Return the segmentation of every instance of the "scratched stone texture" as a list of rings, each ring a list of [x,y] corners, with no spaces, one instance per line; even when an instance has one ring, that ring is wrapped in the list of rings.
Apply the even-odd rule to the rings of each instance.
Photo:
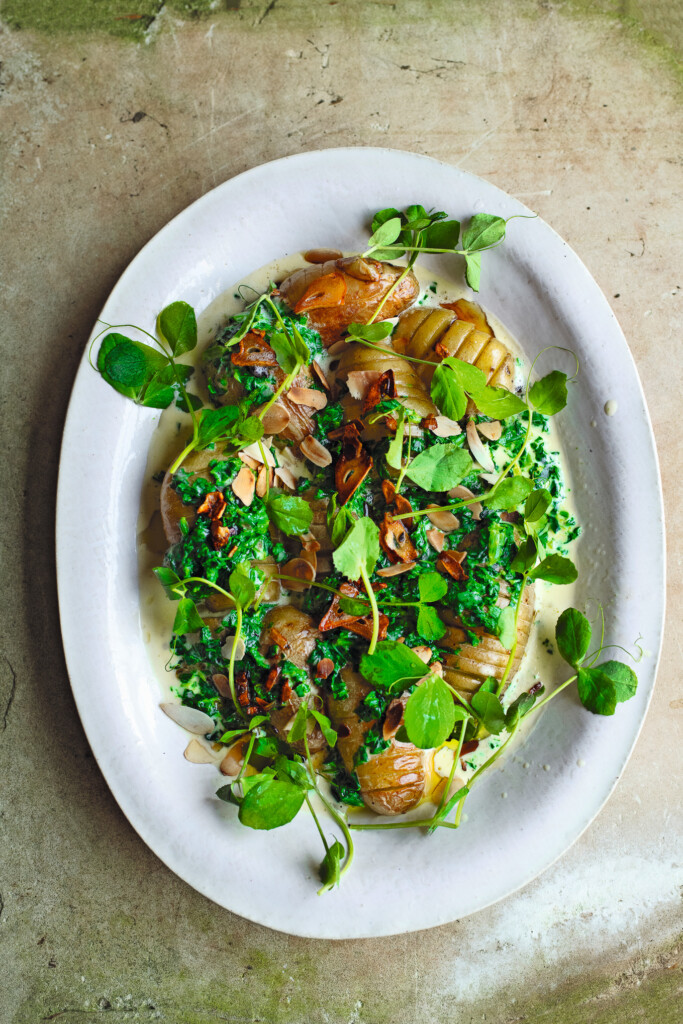
[[[268,1024],[469,1024],[475,1022],[549,1024],[677,1024],[683,1017],[681,750],[682,746],[680,528],[681,260],[681,77],[676,65],[683,15],[682,3],[407,0],[403,2],[182,2],[137,4],[7,0],[0,8],[1,227],[3,495],[2,657],[0,663],[0,1024],[160,1021],[169,1024],[264,1021]],[[385,145],[430,154],[489,179],[539,212],[577,251],[607,294],[630,341],[648,397],[660,453],[669,520],[670,621],[658,686],[637,749],[615,793],[597,820],[560,862],[521,892],[476,916],[428,932],[374,941],[331,943],[291,938],[254,926],[213,905],[171,874],[141,842],[118,810],[92,758],[72,702],[60,644],[52,536],[59,441],[71,384],[90,327],[114,282],[142,245],[175,214],[213,186],[260,162],[303,150],[342,145]],[[461,861],[453,884],[476,884],[476,866]]]

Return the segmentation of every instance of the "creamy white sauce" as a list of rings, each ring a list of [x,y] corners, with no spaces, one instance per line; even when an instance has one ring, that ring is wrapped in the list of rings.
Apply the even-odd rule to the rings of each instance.
[[[152,478],[166,469],[191,436],[190,417],[173,406],[161,413],[150,447],[142,492],[138,529],[138,551],[142,630],[153,672],[159,682],[163,700],[177,680],[175,674],[167,669],[170,657],[169,645],[176,605],[167,599],[151,570],[162,563],[166,547],[159,510],[160,484]],[[554,629],[558,614],[575,603],[576,585],[554,586],[538,580],[535,585],[535,615],[522,664],[506,693],[506,703],[538,681],[542,681],[548,691],[566,678],[566,669],[555,651]],[[280,282],[293,271],[306,264],[301,253],[278,259],[255,271],[240,283],[216,298],[198,317],[198,346],[184,360],[198,366],[203,353],[229,318],[244,308],[244,301],[264,292],[271,281]],[[422,290],[418,305],[431,306],[465,297],[457,285],[417,266],[415,270]],[[466,756],[456,772],[456,780],[465,781],[487,760],[505,738],[504,734],[481,741],[476,751]],[[560,453],[560,463],[566,491],[564,507],[576,518],[569,471],[552,418],[549,433],[544,434],[547,450]],[[496,337],[521,361],[520,377],[528,372],[524,350],[493,313],[484,310]],[[438,752],[434,776],[434,783],[448,776],[452,765],[453,749],[447,747]],[[207,404],[211,404],[199,368],[192,379],[191,388]],[[531,715],[518,731],[512,752],[543,715]],[[610,400],[604,407],[609,416],[616,410],[616,401]],[[500,764],[511,753],[507,749],[496,763]],[[409,816],[419,816],[424,812],[418,807]],[[217,762],[224,751],[213,750]],[[283,593],[282,602],[292,599]],[[436,283],[436,292],[429,287]]]

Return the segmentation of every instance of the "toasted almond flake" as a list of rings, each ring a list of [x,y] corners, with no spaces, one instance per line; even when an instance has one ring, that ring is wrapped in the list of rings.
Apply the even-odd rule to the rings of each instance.
[[[199,710],[174,702],[164,702],[159,705],[162,711],[176,723],[189,732],[198,735],[203,735],[213,732],[215,728],[215,722],[210,716]]]
[[[470,419],[467,424],[466,431],[468,445],[475,461],[487,472],[493,472],[495,468],[491,455],[487,448],[483,443],[475,425],[474,421]]]
[[[444,548],[446,536],[440,529],[432,529],[427,531],[426,532],[426,536],[429,543],[437,552],[441,553]]]
[[[443,415],[436,415],[436,426],[432,428],[432,433],[440,437],[448,437],[455,436],[461,433],[461,428],[458,423]]]
[[[207,748],[196,739],[191,739],[184,752],[185,759],[194,764],[213,764],[215,759]]]
[[[428,513],[428,517],[434,526],[445,533],[450,532],[460,527],[460,522],[457,517],[448,511],[436,511]],[[428,505],[427,508],[435,508],[438,506]]]
[[[277,402],[266,409],[262,419],[264,430],[268,435],[275,435],[281,433],[289,424],[291,417],[289,410],[283,405]]]
[[[463,499],[469,499],[475,497],[472,491],[463,485],[459,485],[448,491],[448,496],[454,500]],[[479,520],[482,512],[482,506],[480,502],[476,501],[467,506],[476,520]]]
[[[413,648],[413,652],[426,664],[428,664],[431,658],[432,654],[431,650],[428,646],[420,645]]]
[[[290,470],[283,466],[277,468],[275,471],[275,476],[284,486],[288,487],[292,490],[296,490],[297,483],[296,479]]]
[[[254,460],[261,466],[263,463],[263,456],[260,450],[262,446],[265,457],[266,463],[272,467],[275,467],[275,459],[270,449],[272,441],[271,437],[262,437],[260,447],[257,441],[241,450],[240,455],[245,455]]]
[[[502,424],[498,421],[493,421],[491,422],[482,422],[477,424],[477,430],[485,437],[489,440],[494,441],[499,440],[502,434]]]
[[[260,468],[257,478],[256,485],[256,494],[261,498],[265,497],[269,484],[272,479],[272,470],[263,464]]]
[[[246,506],[249,506],[253,500],[256,480],[253,472],[247,466],[243,466],[231,484],[231,488],[236,497]]]
[[[214,685],[222,697],[229,698],[231,695],[228,678],[225,674],[217,673],[211,676]]]
[[[278,450],[277,454],[278,460],[278,467],[287,469],[291,472],[295,479],[304,478],[310,479],[312,474],[304,458],[291,447],[285,447],[281,450]]]
[[[384,577],[392,577],[403,573],[413,568],[417,563],[413,561],[411,562],[399,563],[377,570],[377,575]]]
[[[403,719],[404,707],[403,703],[399,698],[392,701],[387,710],[383,727],[383,740],[391,740],[398,730]]]
[[[336,356],[341,354],[346,348],[348,343],[342,339],[335,342],[327,348],[327,352],[329,356]]]
[[[313,374],[318,381],[325,390],[330,391],[331,389],[331,385],[322,369],[317,361],[313,360],[310,367]]]
[[[244,739],[238,739],[228,750],[222,760],[219,767],[222,774],[229,776],[235,776],[239,774],[243,761],[243,749]]]
[[[356,370],[349,372],[346,383],[351,397],[357,400],[363,400],[371,386],[378,381],[381,375],[382,371],[378,370]]]
[[[261,464],[260,462],[248,455],[243,451],[238,453],[239,459],[249,468],[253,470],[257,469]]]
[[[331,464],[332,457],[329,451],[312,435],[308,435],[300,442],[300,450],[311,462],[320,467],[325,467]]]
[[[289,579],[282,581],[283,587],[291,591],[298,592],[302,592],[308,589],[315,578],[316,574],[316,570],[309,560],[302,557],[298,557],[290,560],[282,567],[282,576],[293,577],[297,579],[296,583]]]
[[[303,253],[303,259],[312,264],[321,264],[328,261],[342,258],[343,253],[336,249],[320,247],[308,250]]]
[[[302,405],[317,410],[323,409],[327,404],[327,397],[325,393],[311,388],[299,387],[294,386],[287,393],[287,398],[292,402],[298,405]]]
[[[231,657],[233,646],[235,646],[235,660],[240,661],[244,658],[246,651],[246,646],[244,640],[240,637],[235,645],[236,636],[233,635],[226,637],[223,646],[222,644],[221,652],[224,658],[228,659]]]

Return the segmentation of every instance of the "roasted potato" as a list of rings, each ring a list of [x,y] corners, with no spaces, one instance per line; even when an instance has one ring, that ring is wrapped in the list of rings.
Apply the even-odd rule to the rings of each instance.
[[[337,370],[337,376],[347,382],[349,373],[359,371],[375,371],[382,372],[393,368],[396,392],[406,406],[414,410],[423,417],[439,412],[431,400],[426,387],[416,372],[412,364],[392,353],[389,345],[382,343],[381,347],[387,349],[386,355],[376,349],[350,343],[342,354]],[[345,399],[346,419],[354,419],[359,413],[362,402],[358,402],[358,411],[353,403],[354,399]]]
[[[468,700],[488,676],[501,680],[509,655],[509,650],[503,647],[498,638],[479,627],[474,627],[469,630],[480,638],[480,643],[475,647],[467,641],[467,633],[459,619],[449,615],[448,609],[440,607],[440,614],[448,626],[446,634],[438,643],[439,648],[451,652],[444,655],[442,659],[445,680]],[[509,677],[511,681],[520,664],[527,644],[534,613],[534,596],[532,587],[526,587],[518,619],[516,652]]]
[[[461,300],[446,307],[426,307],[402,313],[392,340],[395,350],[437,364],[444,355],[452,356],[475,365],[484,372],[490,385],[504,387],[510,390],[514,387],[514,358],[508,349],[495,337],[482,310],[476,304]],[[433,375],[433,368],[421,365],[417,370],[425,384],[429,384]]]
[[[369,809],[380,815],[395,815],[404,813],[412,808],[423,798],[431,777],[434,751],[419,749],[412,744],[399,742],[392,736],[389,748],[380,754],[372,755],[367,762],[355,768],[360,784],[362,798]],[[362,744],[371,723],[361,721],[356,712],[358,705],[370,689],[361,676],[349,667],[341,671],[350,696],[343,700],[328,699],[328,712],[335,727],[344,726],[336,744],[348,772],[354,771],[354,755]]]
[[[311,265],[296,271],[284,280],[279,288],[280,296],[297,313],[304,312],[310,326],[319,332],[326,347],[337,341],[352,322],[366,323],[373,315],[386,292],[402,273],[404,268],[361,257],[352,257],[326,261],[322,264]],[[412,271],[398,285],[382,308],[380,319],[393,318],[411,305],[419,295],[419,285]]]

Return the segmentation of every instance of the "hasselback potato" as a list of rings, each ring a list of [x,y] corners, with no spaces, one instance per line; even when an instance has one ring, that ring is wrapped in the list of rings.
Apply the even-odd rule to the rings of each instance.
[[[502,677],[510,654],[495,635],[487,632],[481,627],[469,627],[466,631],[460,621],[448,613],[448,609],[442,608],[441,613],[448,626],[446,634],[438,643],[439,648],[449,652],[442,657],[445,680],[466,698],[470,697],[489,675],[499,681]],[[520,664],[526,648],[534,613],[533,587],[527,587],[524,593],[517,622],[517,646],[508,681],[511,681]],[[468,642],[468,632],[476,634],[480,639],[479,644],[475,646]]]
[[[286,304],[297,313],[305,313],[310,326],[320,333],[324,344],[328,346],[339,339],[352,322],[366,323],[373,316],[385,294],[403,272],[403,268],[362,257],[348,257],[308,266],[292,273],[280,284],[279,291]],[[393,318],[411,305],[419,295],[419,283],[411,271],[399,283],[382,308],[379,320]]]
[[[414,807],[424,796],[431,778],[434,750],[420,750],[412,744],[399,742],[392,736],[389,748],[378,754],[371,755],[366,762],[355,767],[360,786],[361,795],[366,806],[377,814],[386,815],[402,814]],[[348,691],[348,697],[342,701],[328,697],[328,712],[333,723],[339,731],[337,746],[347,771],[354,771],[354,756],[362,744],[371,724],[358,718],[356,710],[370,688],[358,673],[348,667],[341,672]],[[398,727],[400,720],[399,716],[393,727]]]
[[[398,351],[437,364],[445,355],[452,356],[475,365],[484,372],[489,384],[512,389],[514,385],[514,358],[507,347],[496,338],[481,308],[465,300],[459,300],[447,307],[423,307],[402,313],[392,340],[393,347]],[[429,384],[434,371],[430,366],[419,365],[418,372],[424,383]]]
[[[380,347],[386,349],[386,355],[375,348],[370,348],[355,344],[349,344],[341,355],[336,375],[341,379],[347,382],[349,373],[356,371],[374,371],[383,372],[389,369],[393,370],[397,396],[402,399],[405,405],[424,417],[438,412],[428,393],[427,388],[416,372],[415,365],[391,352],[391,346],[381,342]],[[357,415],[355,408],[349,407],[347,411],[347,418],[353,419]]]

